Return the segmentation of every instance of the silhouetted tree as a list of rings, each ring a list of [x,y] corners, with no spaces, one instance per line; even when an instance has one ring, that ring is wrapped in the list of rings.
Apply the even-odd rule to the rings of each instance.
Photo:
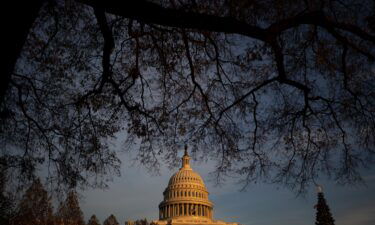
[[[108,147],[111,140],[123,129],[127,134],[124,149],[136,148],[139,161],[151,170],[159,167],[160,160],[176,166],[177,151],[185,142],[194,147],[194,157],[201,159],[217,158],[217,179],[232,172],[242,175],[244,186],[267,176],[269,181],[282,183],[301,191],[320,173],[334,174],[340,182],[355,182],[361,179],[358,170],[375,153],[375,80],[374,76],[375,36],[375,2],[369,0],[353,1],[325,0],[289,1],[193,1],[105,1],[81,0],[77,1],[38,1],[20,26],[14,27],[22,37],[9,44],[10,59],[0,99],[0,142],[8,167],[22,174],[33,173],[38,166],[48,165],[52,180],[69,187],[90,185],[104,187],[103,176],[119,172],[119,161],[114,150]],[[19,149],[19,154],[10,154],[14,148]]]
[[[14,202],[12,198],[6,189],[7,183],[7,176],[6,172],[0,163],[0,224],[6,225],[9,224],[9,219],[13,216],[14,212]]]
[[[54,222],[53,214],[53,210],[51,202],[51,198],[49,197],[47,192],[44,188],[39,178],[38,177],[26,191],[19,203],[17,207],[16,214],[11,220],[11,224],[36,225],[52,225]]]
[[[149,224],[146,218],[138,220],[137,219],[134,223],[136,224],[134,225],[149,225]]]
[[[57,221],[62,224],[67,225],[83,225],[85,224],[83,214],[80,208],[77,193],[74,191],[70,191],[67,196],[66,200],[60,204],[59,208],[56,214]]]
[[[119,225],[119,224],[116,218],[112,213],[103,223],[103,225]]]
[[[322,190],[318,191],[318,202],[316,206],[317,211],[316,216],[316,220],[315,225],[334,225],[334,220],[330,211],[329,207],[326,203],[323,192],[321,191]]]
[[[100,223],[96,216],[97,215],[92,215],[87,224],[88,225],[100,225]]]

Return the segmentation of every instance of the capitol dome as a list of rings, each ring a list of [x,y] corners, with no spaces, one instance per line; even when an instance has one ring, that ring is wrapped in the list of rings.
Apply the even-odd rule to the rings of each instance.
[[[170,179],[167,187],[163,193],[164,199],[159,205],[159,220],[167,220],[188,217],[207,219],[212,220],[213,212],[213,205],[208,198],[209,192],[208,192],[201,176],[190,167],[190,158],[185,147],[185,153],[182,159],[182,166]]]
[[[179,184],[187,182],[192,183],[196,184],[194,185],[199,185],[205,187],[203,180],[199,174],[194,171],[190,168],[182,168],[177,172],[170,178],[168,186],[178,185]]]

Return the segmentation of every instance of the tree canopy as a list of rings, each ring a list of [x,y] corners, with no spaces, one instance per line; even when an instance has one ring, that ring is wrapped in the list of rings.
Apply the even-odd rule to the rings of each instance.
[[[87,224],[88,225],[100,225],[101,224],[96,216],[97,215],[92,215],[89,220]]]
[[[10,194],[7,190],[7,179],[6,172],[0,163],[0,224],[8,224],[10,219],[14,216],[15,212],[15,207],[14,200]]]
[[[41,183],[40,179],[36,179],[29,188],[25,192],[17,207],[15,215],[12,217],[9,224],[17,224],[34,225],[38,225],[53,224],[54,220],[53,215],[53,209],[51,199]],[[7,222],[3,224],[8,224]]]
[[[375,2],[370,0],[242,1],[227,0],[211,1],[181,0],[159,1],[99,1],[93,0],[57,1],[38,1],[24,25],[16,27],[26,37],[15,40],[23,49],[9,48],[16,61],[10,61],[4,76],[4,93],[0,95],[1,119],[0,130],[1,156],[7,167],[19,172],[26,181],[35,174],[35,168],[48,166],[49,178],[70,187],[93,185],[103,187],[106,175],[119,172],[120,161],[109,143],[121,132],[127,133],[123,149],[135,149],[139,161],[148,168],[156,168],[163,162],[175,167],[178,152],[184,144],[190,144],[195,159],[215,159],[217,163],[216,172],[218,180],[232,173],[240,174],[244,185],[261,180],[280,183],[300,191],[324,173],[341,182],[356,182],[361,179],[359,171],[373,158],[375,142]]]
[[[112,213],[103,223],[103,225],[119,225],[119,224],[116,218]]]
[[[316,214],[316,218],[315,225],[334,225],[335,223],[329,207],[326,202],[324,195],[322,191],[319,191],[318,194],[318,202],[316,206],[315,206],[317,210]]]
[[[78,197],[76,192],[74,191],[70,191],[72,192],[69,192],[64,202],[61,202],[58,210],[56,213],[56,220],[59,223],[66,225],[85,225],[83,213],[81,209],[80,209]]]

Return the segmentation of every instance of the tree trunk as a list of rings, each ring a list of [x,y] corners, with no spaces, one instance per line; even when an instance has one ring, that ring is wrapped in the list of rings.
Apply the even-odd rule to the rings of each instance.
[[[2,27],[2,31],[3,37],[6,37],[6,40],[3,40],[2,45],[3,45],[1,53],[2,57],[6,64],[2,66],[0,80],[0,107],[3,103],[5,95],[10,83],[12,74],[14,70],[15,65],[25,42],[30,29],[32,26],[38,14],[40,9],[44,2],[44,0],[34,0],[30,1],[16,0],[8,1],[5,5],[3,10],[6,12],[2,19],[3,23]]]

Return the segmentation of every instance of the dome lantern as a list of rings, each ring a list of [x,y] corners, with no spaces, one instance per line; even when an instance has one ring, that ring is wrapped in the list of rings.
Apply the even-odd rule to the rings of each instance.
[[[185,145],[185,149],[184,156],[182,158],[182,168],[187,169],[191,169],[190,164],[190,157],[187,151],[187,145]]]

